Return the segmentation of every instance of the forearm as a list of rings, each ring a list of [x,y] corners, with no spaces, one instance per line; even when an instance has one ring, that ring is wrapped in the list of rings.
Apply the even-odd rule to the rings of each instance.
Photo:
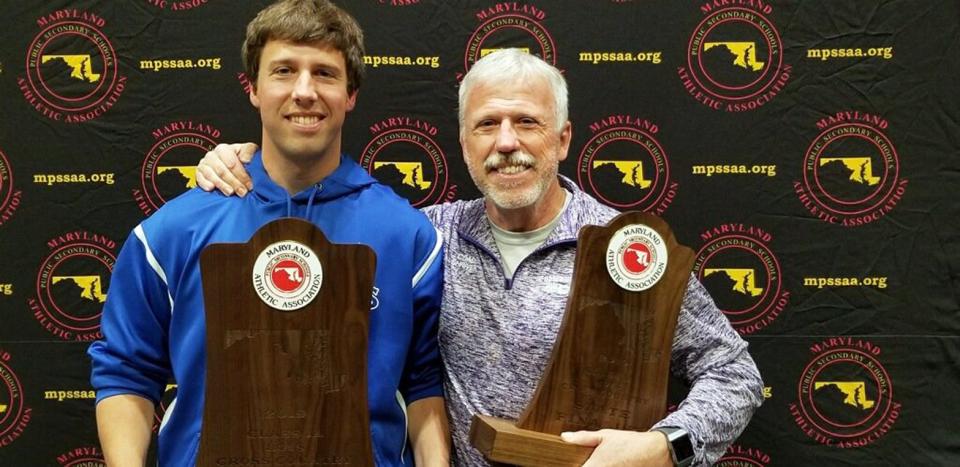
[[[702,376],[692,383],[690,391],[678,409],[655,426],[681,427],[690,433],[696,455],[696,465],[709,464],[717,460],[746,427],[754,412],[762,402],[762,382],[753,362],[745,352],[742,357],[713,370]]]
[[[412,402],[407,408],[409,436],[417,466],[448,466],[450,457],[450,436],[443,398],[439,397],[429,397]]]
[[[694,448],[696,465],[708,465],[717,460],[745,428],[755,410],[762,402],[762,379],[747,349],[747,343],[739,336],[696,278],[691,276],[678,322],[673,348],[672,367],[673,373],[690,383],[690,391],[677,410],[654,426],[671,426],[685,429],[689,433]]]
[[[112,467],[141,467],[145,465],[147,451],[151,438],[152,425],[155,408],[152,401],[136,395],[124,394],[109,397],[100,401],[96,407],[97,424],[100,441],[106,464]]]

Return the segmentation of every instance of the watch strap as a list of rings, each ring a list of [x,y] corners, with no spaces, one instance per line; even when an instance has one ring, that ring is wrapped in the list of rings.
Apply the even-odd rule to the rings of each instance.
[[[667,439],[667,443],[672,462],[675,467],[686,467],[691,465],[694,457],[692,453],[691,442],[688,433],[684,429],[676,427],[658,427],[651,430],[658,431],[664,434]],[[678,458],[678,451],[680,451],[683,458]],[[683,447],[677,446],[683,443]]]

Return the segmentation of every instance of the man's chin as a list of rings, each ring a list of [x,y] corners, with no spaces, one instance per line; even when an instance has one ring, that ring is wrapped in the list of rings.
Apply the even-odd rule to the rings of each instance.
[[[514,192],[504,193],[503,191],[487,189],[484,193],[486,199],[492,202],[498,209],[511,210],[525,208],[535,204],[539,197],[534,193],[527,192],[521,193]]]
[[[322,158],[324,154],[324,148],[318,146],[315,147],[308,145],[283,148],[282,153],[282,157],[294,162],[311,162]]]

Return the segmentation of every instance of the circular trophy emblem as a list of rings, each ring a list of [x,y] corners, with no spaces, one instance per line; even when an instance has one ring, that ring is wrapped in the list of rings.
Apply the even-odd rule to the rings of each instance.
[[[257,256],[253,271],[253,286],[261,300],[270,307],[281,310],[297,310],[309,304],[319,293],[323,277],[321,264],[316,254],[307,246],[295,241],[281,241],[270,245]]]
[[[661,279],[665,272],[667,264],[667,252],[664,240],[654,229],[642,224],[632,224],[618,230],[611,238],[608,245],[606,262],[609,275],[621,288],[631,291],[641,291],[649,289]]]

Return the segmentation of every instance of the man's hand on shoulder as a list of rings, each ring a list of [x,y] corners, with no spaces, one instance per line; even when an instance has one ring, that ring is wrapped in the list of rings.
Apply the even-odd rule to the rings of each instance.
[[[227,196],[236,194],[242,198],[253,187],[252,182],[244,166],[251,160],[258,147],[255,143],[238,143],[236,144],[219,144],[211,151],[207,152],[197,167],[196,177],[197,185],[205,191],[211,191],[215,188]]]
[[[565,442],[596,448],[594,451],[583,467],[622,466],[672,467],[673,463],[669,451],[666,437],[661,432],[641,432],[604,429],[597,431],[588,431],[566,432],[560,435]]]

